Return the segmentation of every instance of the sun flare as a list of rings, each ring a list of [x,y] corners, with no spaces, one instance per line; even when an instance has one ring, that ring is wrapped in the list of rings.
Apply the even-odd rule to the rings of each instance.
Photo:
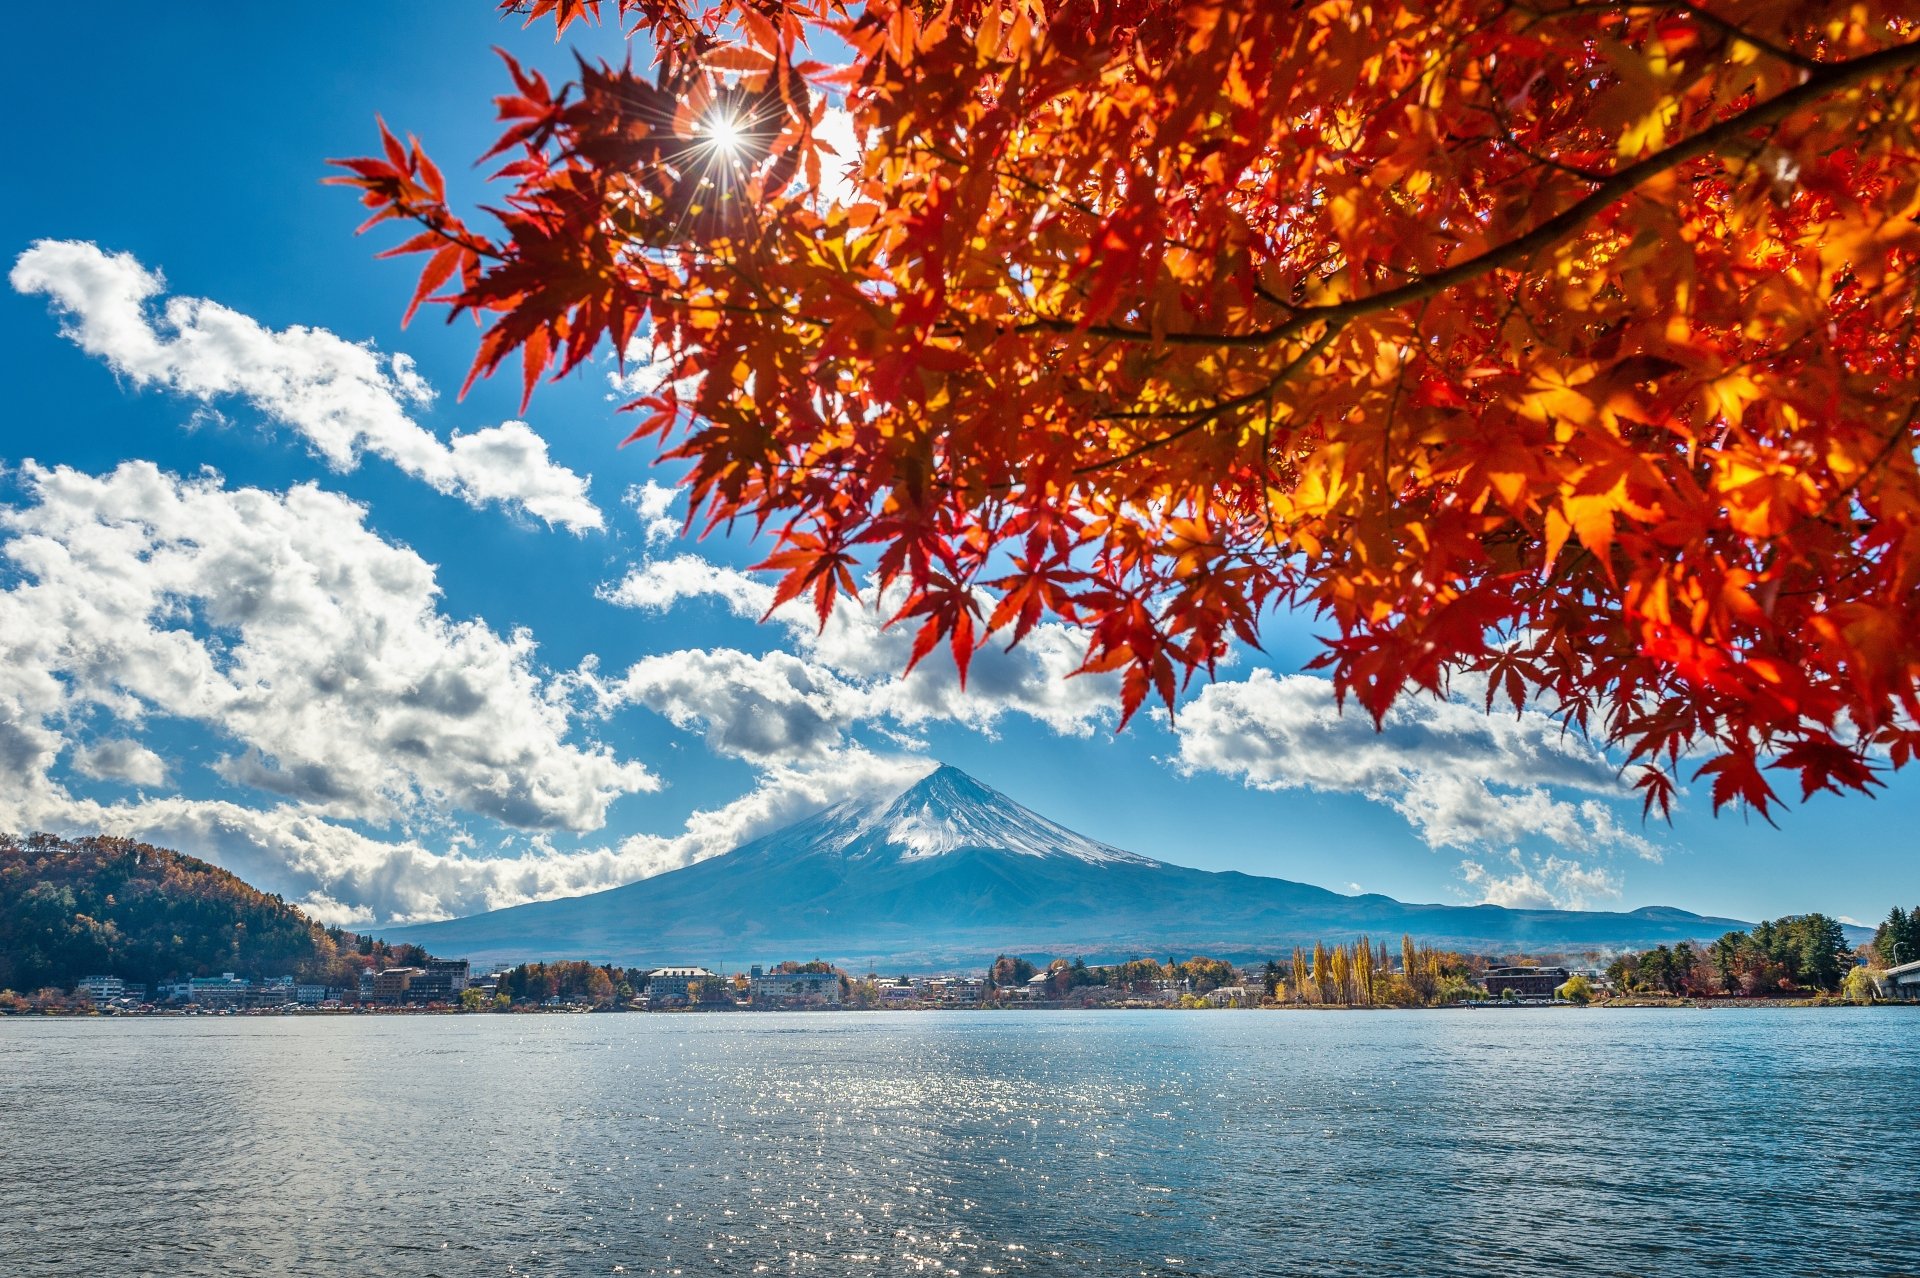
[[[706,136],[708,145],[721,154],[732,155],[741,147],[744,137],[742,125],[738,117],[729,113],[715,113],[704,121],[701,130]]]

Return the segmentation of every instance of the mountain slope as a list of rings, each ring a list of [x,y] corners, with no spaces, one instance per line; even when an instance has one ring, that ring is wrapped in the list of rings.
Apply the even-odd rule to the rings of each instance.
[[[1426,942],[1486,951],[1556,947],[1629,946],[1714,937],[1746,924],[1662,907],[1614,913],[1407,904],[1379,895],[1347,896],[1293,881],[1175,866],[1096,842],[1032,812],[954,768],[943,766],[901,794],[885,800],[845,802],[710,860],[604,892],[387,931],[388,938],[419,943],[437,952],[489,960],[579,957],[629,964],[697,962],[713,964],[815,957],[886,968],[978,965],[999,952],[1081,954],[1091,959],[1166,952],[1262,957],[1314,939],[1412,934]]]

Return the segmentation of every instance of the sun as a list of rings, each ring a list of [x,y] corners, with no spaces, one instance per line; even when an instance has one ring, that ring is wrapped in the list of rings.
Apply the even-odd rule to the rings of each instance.
[[[715,112],[705,119],[700,130],[706,137],[707,145],[720,154],[730,156],[738,152],[744,141],[744,131],[739,117],[727,112]]]

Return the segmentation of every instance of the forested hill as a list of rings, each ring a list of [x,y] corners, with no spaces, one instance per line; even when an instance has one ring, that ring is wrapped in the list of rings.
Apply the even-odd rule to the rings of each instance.
[[[110,974],[149,986],[163,980],[232,971],[244,975],[288,975],[343,985],[368,966],[424,959],[417,947],[396,947],[320,925],[278,897],[258,891],[227,871],[180,853],[129,840],[103,837],[65,840],[42,834],[21,838],[0,833],[0,988],[24,992],[48,987],[67,988],[89,973]]]

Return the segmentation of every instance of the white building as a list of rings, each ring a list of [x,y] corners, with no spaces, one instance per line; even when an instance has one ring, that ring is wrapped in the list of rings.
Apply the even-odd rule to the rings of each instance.
[[[233,972],[227,972],[218,977],[194,977],[187,984],[187,1001],[205,1006],[231,1006],[246,1000],[252,992],[252,982],[237,977]]]
[[[690,966],[677,966],[658,969],[648,975],[647,992],[649,1007],[657,1007],[674,1002],[687,1003],[692,1002],[692,987],[697,982],[721,982],[722,978],[704,967]]]
[[[842,1005],[842,987],[838,975],[831,972],[765,972],[756,965],[750,972],[750,998],[756,1007],[797,1007],[804,1006],[837,1007]]]
[[[987,983],[984,978],[976,977],[951,978],[947,984],[946,1001],[955,1005],[966,1006],[975,1006],[985,1001],[987,996]]]
[[[85,994],[97,1003],[109,1001],[124,996],[126,988],[125,984],[120,978],[109,975],[86,976],[77,984],[76,991]]]

